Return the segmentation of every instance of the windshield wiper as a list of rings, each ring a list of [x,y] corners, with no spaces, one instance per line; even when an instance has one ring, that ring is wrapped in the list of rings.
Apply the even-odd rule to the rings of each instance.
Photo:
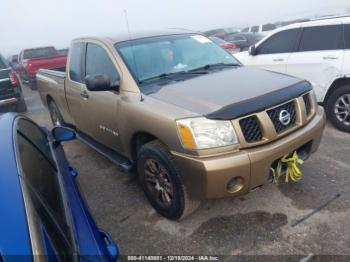
[[[222,68],[229,67],[234,67],[241,66],[240,64],[234,63],[218,63],[214,64],[208,64],[204,66],[193,69],[187,72],[196,72],[202,70],[206,70]]]
[[[184,71],[169,73],[163,73],[159,75],[142,80],[139,81],[139,84],[143,84],[142,83],[154,80],[162,79],[166,79],[173,80],[180,76],[193,75],[207,74],[209,72],[203,71],[202,72],[200,71],[192,72],[192,70],[188,71]]]

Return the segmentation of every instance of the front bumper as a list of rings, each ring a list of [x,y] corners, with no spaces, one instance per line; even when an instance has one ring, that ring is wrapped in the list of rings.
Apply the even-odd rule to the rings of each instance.
[[[319,107],[316,114],[310,122],[301,128],[290,134],[278,140],[262,146],[242,150],[228,154],[202,158],[190,156],[172,152],[183,174],[183,180],[190,198],[195,199],[208,199],[230,197],[244,194],[251,190],[267,183],[268,181],[270,169],[273,163],[285,155],[290,153],[306,145],[309,145],[308,155],[315,152],[319,146],[325,124],[325,116],[323,108]],[[239,189],[233,192],[227,189],[227,185],[232,179],[239,177],[242,185]]]

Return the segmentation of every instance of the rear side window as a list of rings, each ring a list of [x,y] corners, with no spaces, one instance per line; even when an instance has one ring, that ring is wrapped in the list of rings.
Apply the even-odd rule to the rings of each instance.
[[[0,56],[0,69],[4,69],[7,68],[7,65],[5,61],[1,55]]]
[[[100,47],[101,46],[94,44],[90,43],[87,45],[86,58],[86,75],[93,75],[104,74],[108,75],[110,79],[112,84],[119,80],[119,75],[115,67],[115,66],[107,53],[104,48]]]
[[[74,43],[71,50],[70,59],[69,71],[70,79],[77,82],[83,83],[82,78],[82,70],[81,61],[83,50],[84,43]]]
[[[267,39],[260,45],[258,46],[257,51],[258,54],[266,54],[285,53],[292,52],[295,43],[298,35],[298,29],[292,29],[288,30],[282,31],[273,35]]]
[[[18,125],[18,129],[21,134],[26,137],[30,138],[31,143],[39,150],[50,163],[51,165],[55,167],[55,163],[52,156],[51,151],[48,140],[47,141],[47,136],[44,132],[31,122],[26,120],[20,120],[17,125]]]
[[[344,31],[345,45],[345,49],[350,49],[350,24],[346,24],[345,26],[344,24]]]
[[[341,25],[329,25],[327,26],[307,27],[303,29],[303,31],[298,51],[300,52],[307,51],[333,50],[338,49],[342,49],[341,42],[342,42],[341,31]]]
[[[66,214],[64,204],[64,200],[58,172],[56,166],[51,162],[52,156],[48,156],[46,149],[49,145],[47,138],[38,140],[38,134],[41,133],[43,137],[47,137],[40,128],[28,120],[20,119],[17,124],[16,142],[21,176],[25,183],[29,188],[28,192],[33,205],[34,210],[50,239],[57,253],[61,254],[63,260],[70,261],[70,257],[74,250],[71,234],[66,218]],[[33,136],[31,132],[35,133]]]

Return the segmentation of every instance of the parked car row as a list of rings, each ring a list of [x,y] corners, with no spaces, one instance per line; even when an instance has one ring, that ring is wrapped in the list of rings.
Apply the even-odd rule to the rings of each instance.
[[[203,34],[208,37],[217,37],[223,39],[229,34],[239,33],[241,31],[237,28],[233,27],[228,27],[230,28],[222,28],[210,30],[204,32]]]
[[[253,66],[291,75],[305,79],[311,82],[314,88],[318,102],[323,104],[326,110],[329,120],[338,128],[343,131],[350,132],[350,36],[350,17],[335,17],[294,24],[281,28],[268,37],[251,47],[250,51],[237,54],[234,56],[245,65]]]
[[[222,48],[231,53],[235,53],[240,51],[239,47],[238,49],[235,43],[228,42],[220,38],[212,36],[208,38],[214,42],[214,43],[218,45]]]
[[[33,89],[36,89],[36,80],[35,76],[38,70],[42,68],[47,69],[64,70],[66,64],[67,56],[65,49],[60,52],[50,45],[49,47],[42,47],[22,50],[19,55],[12,55],[8,60],[11,67],[19,74],[22,81],[27,84]]]
[[[225,41],[232,43],[240,50],[238,51],[243,51],[248,50],[249,47],[255,44],[265,37],[265,35],[257,33],[238,33],[234,34],[229,34],[225,37]]]
[[[243,29],[242,30],[243,33],[259,33],[265,35],[267,35],[274,31],[277,27],[276,25],[271,23],[266,23],[268,24],[263,24],[251,26],[247,27]]]

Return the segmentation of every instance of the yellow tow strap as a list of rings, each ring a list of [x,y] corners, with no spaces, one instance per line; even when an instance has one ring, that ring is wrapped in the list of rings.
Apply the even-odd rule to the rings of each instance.
[[[292,181],[297,182],[302,179],[303,175],[301,171],[298,166],[298,164],[303,164],[304,162],[301,158],[300,160],[296,151],[295,150],[292,156],[288,158],[288,155],[286,155],[281,159],[279,161],[276,169],[272,168],[271,169],[272,173],[273,171],[274,181],[276,183],[278,183],[280,176],[281,178],[282,172],[282,167],[286,165],[287,165],[286,171],[285,174],[285,183],[289,183],[289,177]]]

